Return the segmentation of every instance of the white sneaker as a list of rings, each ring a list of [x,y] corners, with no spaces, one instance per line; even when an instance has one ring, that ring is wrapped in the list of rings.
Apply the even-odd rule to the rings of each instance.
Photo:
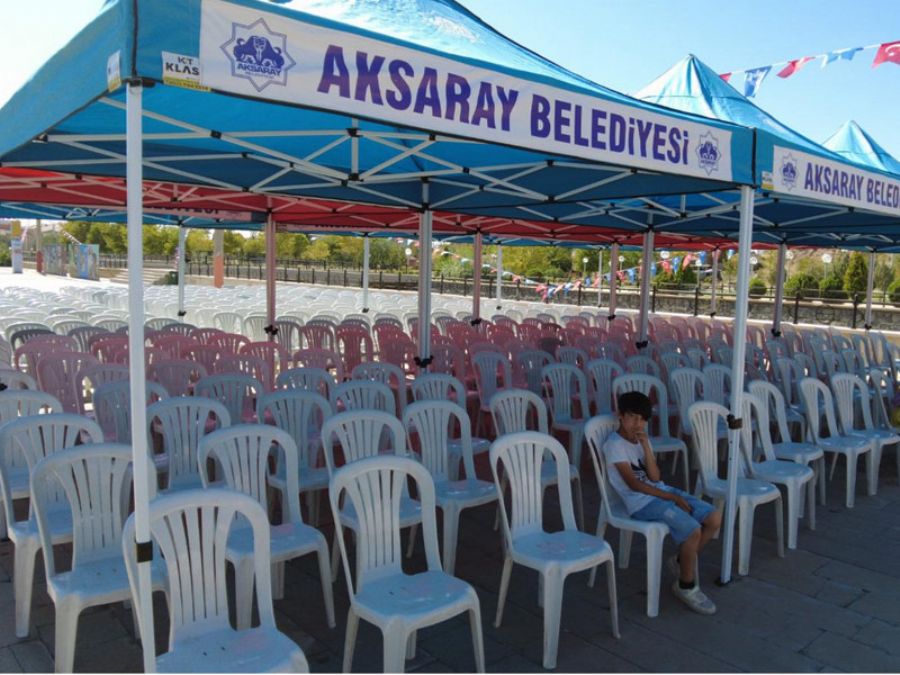
[[[677,578],[672,587],[673,593],[692,610],[699,613],[707,615],[713,615],[716,611],[716,606],[700,589],[698,585],[688,589],[681,588]]]

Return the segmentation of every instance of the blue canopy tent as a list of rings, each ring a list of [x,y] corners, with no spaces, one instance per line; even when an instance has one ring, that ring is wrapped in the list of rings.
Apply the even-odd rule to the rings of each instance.
[[[108,1],[98,16],[36,74],[0,112],[0,161],[5,166],[127,178],[129,227],[131,390],[134,414],[136,509],[142,596],[149,598],[147,505],[148,495],[144,400],[141,258],[141,187],[144,179],[214,186],[239,191],[360,201],[419,209],[421,246],[430,246],[432,209],[487,215],[584,222],[572,213],[604,214],[609,200],[648,195],[685,194],[742,187],[742,231],[750,232],[753,134],[747,129],[638,102],[572,74],[501,36],[452,0],[433,0],[401,5],[371,0],[337,5],[313,0],[274,4],[254,0]],[[428,292],[420,295],[420,322],[427,323],[430,312]],[[145,669],[153,669],[154,646],[144,641]],[[428,364],[429,331],[422,331],[421,361]],[[420,288],[428,289],[430,260],[420,268]],[[747,272],[743,270],[737,287],[746,296]],[[274,236],[269,236],[267,256],[274,258]],[[265,231],[274,233],[274,220],[269,216]],[[273,296],[267,309],[274,316]]]

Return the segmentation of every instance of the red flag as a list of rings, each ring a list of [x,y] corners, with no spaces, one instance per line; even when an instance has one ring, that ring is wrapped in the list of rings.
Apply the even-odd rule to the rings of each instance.
[[[875,67],[886,62],[892,62],[900,65],[900,41],[881,44],[875,56],[872,67]]]
[[[806,56],[799,59],[791,60],[782,70],[777,73],[777,76],[783,78],[787,78],[799,71],[803,66],[815,57]]]
[[[723,73],[719,75],[721,79],[727,83],[730,80],[732,73],[730,72],[726,73]]]

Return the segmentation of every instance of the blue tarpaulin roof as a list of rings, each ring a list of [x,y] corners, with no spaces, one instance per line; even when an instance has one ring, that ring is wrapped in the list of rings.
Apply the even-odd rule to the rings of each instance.
[[[856,163],[867,165],[900,176],[900,162],[891,155],[854,121],[850,120],[846,122],[831,136],[822,145],[832,151]]]

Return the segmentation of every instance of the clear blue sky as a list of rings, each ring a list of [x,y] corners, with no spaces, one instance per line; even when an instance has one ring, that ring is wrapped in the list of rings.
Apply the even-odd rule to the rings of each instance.
[[[706,0],[462,0],[463,4],[510,38],[562,65],[607,86],[629,93],[642,87],[688,53],[694,53],[718,72],[749,68],[844,48],[900,40],[900,3],[895,0],[740,0],[731,2]],[[818,62],[809,63],[802,71],[785,81],[770,73],[755,101],[787,125],[821,143],[847,119],[855,119],[890,152],[900,158],[900,66],[890,63],[871,69],[874,50],[858,54],[853,62],[835,62],[822,71]],[[0,45],[0,104],[4,102],[30,75],[101,8],[103,0],[29,0],[17,3],[5,0]]]

